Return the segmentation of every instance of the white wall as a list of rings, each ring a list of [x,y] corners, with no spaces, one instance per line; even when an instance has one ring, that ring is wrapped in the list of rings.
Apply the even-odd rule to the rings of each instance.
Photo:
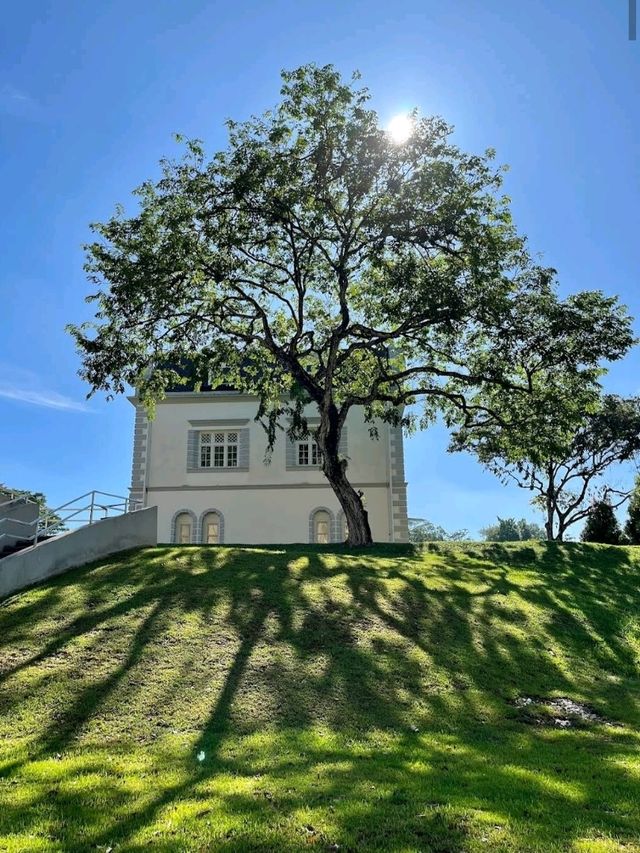
[[[273,450],[270,465],[265,465],[266,436],[261,426],[253,421],[257,407],[255,399],[222,395],[217,398],[200,394],[200,399],[188,398],[185,393],[169,397],[157,406],[156,415],[150,426],[150,444],[147,477],[147,487],[187,485],[239,485],[277,483],[326,483],[324,476],[319,470],[286,471],[285,435],[280,435]],[[248,420],[243,426],[250,430],[250,471],[207,471],[186,473],[186,446],[190,420],[204,420],[217,418]],[[381,439],[371,439],[360,411],[353,408],[347,419],[347,454],[349,458],[349,477],[352,483],[388,483],[388,427],[384,424],[379,425]],[[307,414],[312,417],[318,413],[310,406]]]
[[[148,499],[158,506],[158,542],[171,542],[171,523],[175,513],[183,509],[193,512],[199,524],[203,513],[212,509],[222,513],[224,520],[224,544],[283,544],[309,541],[309,518],[312,511],[320,507],[330,509],[337,518],[340,507],[331,487],[323,486],[319,488],[234,489],[162,491],[149,493]],[[366,504],[374,541],[390,541],[388,501],[388,489],[383,487],[365,489]]]
[[[273,449],[270,464],[265,464],[266,436],[261,426],[254,421],[257,405],[255,398],[232,394],[196,395],[177,393],[160,403],[148,430],[146,476],[146,505],[158,505],[158,537],[161,542],[171,542],[173,517],[180,510],[192,511],[198,520],[205,511],[215,509],[224,515],[224,539],[226,543],[271,544],[309,541],[309,515],[318,507],[328,507],[337,518],[340,509],[336,498],[321,471],[313,468],[286,469],[286,436],[281,432]],[[387,424],[379,424],[380,439],[371,439],[360,409],[352,409],[346,422],[348,470],[350,483],[364,491],[374,539],[378,541],[389,541],[391,537],[389,475],[389,441]],[[249,471],[187,471],[187,439],[189,430],[195,427],[190,422],[217,419],[236,420],[241,428],[249,430]],[[318,416],[317,410],[311,405],[307,412],[308,417]],[[199,532],[194,539],[200,541]]]

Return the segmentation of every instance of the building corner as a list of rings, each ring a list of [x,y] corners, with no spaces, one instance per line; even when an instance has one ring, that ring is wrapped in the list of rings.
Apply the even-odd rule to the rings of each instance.
[[[391,505],[393,536],[393,542],[405,543],[409,541],[407,501],[407,484],[405,478],[403,435],[401,426],[390,426],[390,471]]]
[[[146,487],[149,441],[149,421],[144,407],[137,400],[131,400],[136,410],[134,426],[131,484],[129,490],[130,500],[142,506],[146,505]]]

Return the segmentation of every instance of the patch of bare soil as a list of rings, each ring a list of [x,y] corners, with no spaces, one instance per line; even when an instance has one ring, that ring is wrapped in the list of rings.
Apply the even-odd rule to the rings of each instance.
[[[555,726],[559,728],[570,728],[579,725],[602,723],[610,722],[595,711],[592,707],[567,697],[541,697],[523,696],[517,698],[514,702],[515,707],[521,710],[520,720],[530,724],[545,726]]]

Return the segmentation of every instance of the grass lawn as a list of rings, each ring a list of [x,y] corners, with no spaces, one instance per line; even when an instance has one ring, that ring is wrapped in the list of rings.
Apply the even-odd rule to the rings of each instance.
[[[132,552],[75,571],[0,604],[0,851],[156,850],[161,851],[255,850],[508,851],[640,851],[640,548],[516,543],[512,545],[442,545],[419,554],[388,545],[360,554],[303,546],[277,548],[163,547]],[[557,697],[570,698],[599,716],[584,720],[552,704]]]

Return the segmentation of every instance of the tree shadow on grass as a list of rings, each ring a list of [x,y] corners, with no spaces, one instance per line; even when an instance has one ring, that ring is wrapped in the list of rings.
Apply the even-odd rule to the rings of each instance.
[[[38,815],[49,815],[67,850],[118,843],[132,850],[150,841],[156,849],[203,849],[212,797],[231,825],[223,840],[213,827],[211,841],[240,849],[288,849],[314,842],[340,843],[343,848],[466,850],[482,813],[498,815],[490,829],[499,843],[502,829],[523,843],[568,843],[582,833],[606,831],[627,840],[640,830],[638,812],[626,802],[640,799],[639,779],[625,769],[637,743],[628,728],[611,731],[539,731],[523,725],[509,701],[519,695],[576,695],[603,709],[606,716],[632,727],[638,723],[637,660],[617,628],[628,609],[639,602],[629,550],[550,546],[435,549],[424,564],[419,554],[387,548],[358,554],[306,546],[256,549],[164,548],[133,553],[58,578],[37,607],[29,603],[29,594],[0,609],[1,715],[21,719],[29,712],[33,732],[27,756],[12,757],[1,772],[10,781],[20,778],[34,762],[106,748],[151,751],[160,766],[165,737],[183,738],[172,770],[125,809],[117,776],[100,781],[100,800],[112,806],[99,821],[91,796],[73,828],[68,800],[33,794],[33,822],[5,810],[0,825],[37,828]],[[219,778],[253,779],[257,769],[279,789],[262,797],[260,780],[250,792],[214,792]],[[161,823],[168,810],[194,803],[177,838]],[[299,814],[323,814],[330,829],[304,828]],[[247,746],[266,729],[258,749]],[[99,771],[92,758],[84,772]],[[16,652],[10,643],[30,641]]]

